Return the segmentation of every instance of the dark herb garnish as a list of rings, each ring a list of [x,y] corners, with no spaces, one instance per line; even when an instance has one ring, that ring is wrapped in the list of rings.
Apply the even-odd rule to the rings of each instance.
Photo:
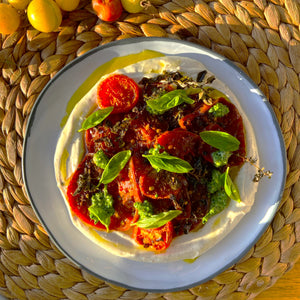
[[[198,82],[202,82],[204,79],[207,73],[207,72],[208,71],[204,70],[202,71],[197,74],[197,78],[196,81]]]

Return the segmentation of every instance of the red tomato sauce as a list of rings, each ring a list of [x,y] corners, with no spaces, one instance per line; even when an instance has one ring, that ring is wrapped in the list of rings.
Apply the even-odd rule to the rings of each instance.
[[[88,208],[91,204],[91,196],[100,190],[102,186],[98,184],[103,170],[95,165],[92,160],[93,154],[102,149],[108,158],[123,150],[131,150],[132,156],[127,164],[114,181],[108,184],[107,188],[114,200],[114,214],[111,218],[109,230],[129,230],[139,217],[133,203],[147,201],[151,203],[156,214],[170,210],[182,210],[180,215],[160,228],[151,229],[145,229],[134,226],[134,238],[137,243],[156,252],[165,249],[170,245],[172,238],[202,227],[202,218],[209,211],[210,199],[207,189],[205,176],[210,176],[212,168],[212,160],[211,153],[217,150],[200,140],[199,132],[206,130],[217,130],[229,133],[239,140],[240,146],[229,159],[229,166],[239,166],[244,162],[245,152],[245,139],[242,118],[234,105],[223,98],[213,99],[212,105],[204,104],[200,99],[193,104],[185,104],[171,109],[161,115],[155,115],[147,110],[144,95],[148,95],[158,87],[154,80],[148,85],[143,79],[139,87],[122,76],[122,78],[110,78],[108,82],[102,83],[98,89],[98,101],[100,107],[115,106],[113,113],[100,124],[87,130],[85,134],[86,155],[70,179],[67,191],[67,198],[73,213],[85,223],[100,230],[106,230],[105,226],[90,219]],[[160,145],[163,151],[187,161],[193,166],[194,171],[186,174],[181,174],[164,171],[157,172],[142,155],[156,145]],[[212,117],[208,111],[215,103],[221,103],[229,107],[229,113],[222,117]]]

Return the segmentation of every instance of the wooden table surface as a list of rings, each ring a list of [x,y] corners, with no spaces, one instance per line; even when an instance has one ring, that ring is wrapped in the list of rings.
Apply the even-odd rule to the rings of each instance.
[[[289,300],[293,300],[300,299],[300,262],[299,260],[289,272],[288,272],[283,276],[270,288],[261,293],[260,295],[255,298],[255,300]]]

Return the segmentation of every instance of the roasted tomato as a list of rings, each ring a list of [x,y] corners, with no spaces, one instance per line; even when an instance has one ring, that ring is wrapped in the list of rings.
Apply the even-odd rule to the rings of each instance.
[[[195,153],[195,149],[198,149],[201,140],[200,136],[196,134],[180,128],[177,128],[171,131],[167,131],[162,134],[157,138],[156,143],[164,147],[165,151],[174,156],[190,161],[191,157],[192,156],[199,153]]]
[[[122,113],[130,111],[137,103],[139,99],[139,87],[134,80],[125,75],[119,74],[114,74],[109,76],[100,82],[98,86],[97,95],[97,103],[100,108],[104,108],[112,106],[114,107],[112,114]]]
[[[184,184],[187,184],[185,179],[182,174],[171,173],[167,171],[162,170],[158,172],[150,166],[149,168],[144,170],[144,173],[140,176],[139,181],[141,191],[143,195],[152,199],[164,199],[176,196],[180,191],[183,188]]]
[[[101,20],[111,22],[115,21],[120,18],[121,14],[122,14],[123,8],[120,0],[92,0],[92,6],[97,15]]]
[[[231,166],[238,166],[244,163],[245,151],[245,142],[243,129],[242,125],[241,128],[238,123],[237,119],[235,119],[236,123],[232,124],[231,125],[230,127],[226,126],[225,125],[226,129],[217,124],[211,124],[204,128],[204,131],[211,131],[209,130],[227,132],[234,136],[240,141],[240,145],[238,150],[233,152],[233,155],[229,158],[228,163]],[[212,153],[216,151],[217,151],[217,149],[203,142],[202,142],[199,147],[199,151],[204,159],[209,162],[213,163]]]
[[[142,245],[143,247],[153,251],[162,251],[168,248],[172,240],[173,236],[173,226],[172,222],[168,222],[163,226],[158,228],[150,229],[146,229],[138,227],[134,228],[133,236],[138,245]]]
[[[70,181],[67,190],[67,198],[72,211],[85,223],[93,227],[95,227],[101,230],[106,230],[105,226],[99,222],[95,224],[93,220],[89,217],[89,213],[88,208],[91,204],[91,196],[99,191],[98,185],[102,170],[95,165],[92,160],[93,155],[87,154],[77,168]],[[134,205],[135,200],[132,194],[132,188],[130,183],[130,179],[128,175],[128,170],[126,167],[113,182],[108,185],[108,191],[113,196],[115,213],[111,218],[109,229],[114,230],[124,231],[129,229],[132,223],[136,221],[137,217]]]
[[[115,133],[109,128],[105,126],[99,126],[91,128],[86,131],[85,138],[87,149],[88,151],[92,153],[96,152],[101,149],[107,154],[115,154],[120,151],[118,139],[118,135]]]

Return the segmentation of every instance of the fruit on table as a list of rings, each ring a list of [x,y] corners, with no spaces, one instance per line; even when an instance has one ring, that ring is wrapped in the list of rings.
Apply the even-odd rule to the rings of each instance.
[[[80,0],[55,0],[58,5],[62,10],[67,11],[72,11],[76,9],[78,7]]]
[[[14,7],[19,10],[24,10],[28,5],[30,1],[31,0],[8,0],[9,4],[10,4]]]
[[[121,0],[122,5],[125,10],[130,13],[138,13],[142,11],[144,7],[143,4],[143,0]]]
[[[10,34],[14,32],[18,29],[19,26],[21,21],[20,16],[17,11],[14,7],[8,4],[4,3],[0,3],[0,33],[5,34]]]
[[[92,0],[92,5],[93,9],[97,14],[97,15],[101,20],[106,21],[115,21],[121,16],[123,9],[122,5],[120,0]]]
[[[60,9],[56,2],[52,0],[32,0],[28,6],[27,13],[28,19],[32,26],[36,29],[42,32],[50,32],[56,30],[60,25],[62,21],[62,14]]]

